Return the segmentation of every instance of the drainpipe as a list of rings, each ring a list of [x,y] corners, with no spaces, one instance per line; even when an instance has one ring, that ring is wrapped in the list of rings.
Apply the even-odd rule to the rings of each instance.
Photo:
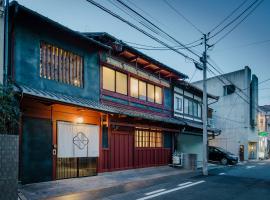
[[[8,77],[7,73],[8,69],[9,59],[9,41],[9,27],[8,23],[9,19],[9,0],[6,0],[5,3],[5,9],[4,16],[5,20],[4,25],[4,68],[3,73],[4,78],[3,85],[7,85]]]

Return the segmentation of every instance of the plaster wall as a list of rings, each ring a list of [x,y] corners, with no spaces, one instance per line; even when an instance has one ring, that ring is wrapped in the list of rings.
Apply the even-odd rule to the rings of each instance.
[[[213,115],[213,119],[215,127],[221,130],[221,135],[212,140],[209,141],[209,145],[222,147],[227,150],[239,156],[239,151],[240,145],[244,145],[244,159],[247,160],[248,158],[248,146],[249,142],[258,142],[257,128],[251,126],[250,119],[250,95],[251,71],[247,66],[244,69],[223,75],[229,80],[237,87],[235,92],[229,95],[224,95],[224,85],[230,85],[231,83],[224,78],[220,76],[221,79],[224,80],[225,84],[220,81],[217,77],[209,78],[207,81],[207,89],[210,94],[216,95],[220,97],[219,101],[215,103],[210,106],[214,110]],[[197,86],[202,88],[202,81],[193,83]],[[241,92],[237,88],[239,88],[243,91]],[[238,96],[236,92],[239,94]]]

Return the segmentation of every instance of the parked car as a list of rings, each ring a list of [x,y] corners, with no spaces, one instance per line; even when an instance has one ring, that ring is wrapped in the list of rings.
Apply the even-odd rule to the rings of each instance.
[[[237,164],[238,160],[238,156],[234,155],[234,154],[229,152],[224,149],[219,147],[209,146],[208,149],[208,160],[210,161],[219,162],[224,165],[231,164]]]

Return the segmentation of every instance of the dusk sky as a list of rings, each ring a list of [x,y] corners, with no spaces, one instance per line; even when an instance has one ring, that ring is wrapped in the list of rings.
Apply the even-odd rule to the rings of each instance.
[[[249,66],[254,74],[258,76],[260,82],[270,78],[270,22],[270,0],[265,0],[249,17],[227,36],[213,47],[208,53],[210,57],[209,61],[218,66],[225,73],[241,69],[245,66]],[[157,47],[161,45],[134,29],[84,0],[18,0],[19,3],[35,11],[76,31],[89,32],[106,32],[126,42],[130,42]],[[180,12],[205,34],[218,24],[238,6],[243,2],[245,2],[244,6],[239,10],[236,13],[227,23],[235,17],[255,0],[167,0],[171,5]],[[184,44],[194,41],[202,37],[202,34],[178,15],[162,0],[122,0],[142,14],[168,33]],[[141,51],[173,68],[187,74],[190,78],[194,75],[195,68],[193,63],[176,53],[168,50],[141,50]],[[270,81],[259,84],[259,105],[270,104]],[[135,24],[139,26],[139,23],[113,5],[114,4],[119,5],[115,0],[97,0],[97,2],[108,8]],[[231,26],[210,40],[208,44],[213,44],[234,26]],[[197,70],[191,81],[202,80],[202,72]],[[202,46],[195,48],[200,54],[203,50]],[[169,44],[175,46],[177,44],[161,39]],[[184,53],[192,57],[186,50],[180,50]],[[199,60],[194,55],[194,59]],[[212,77],[212,74],[207,75]]]

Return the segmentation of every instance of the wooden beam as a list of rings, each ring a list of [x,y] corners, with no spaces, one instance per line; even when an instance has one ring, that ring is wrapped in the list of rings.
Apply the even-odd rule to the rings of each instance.
[[[144,69],[148,68],[153,64],[149,63],[147,64],[143,67]]]
[[[134,62],[140,57],[136,56],[132,58],[129,62]]]
[[[135,124],[133,124],[121,122],[116,122],[110,121],[110,124],[113,125],[123,126],[130,127],[139,127],[153,129],[157,129],[165,131],[174,132],[179,132],[180,130],[180,128],[178,129],[162,128],[164,127],[154,126],[142,124],[133,123]]]

